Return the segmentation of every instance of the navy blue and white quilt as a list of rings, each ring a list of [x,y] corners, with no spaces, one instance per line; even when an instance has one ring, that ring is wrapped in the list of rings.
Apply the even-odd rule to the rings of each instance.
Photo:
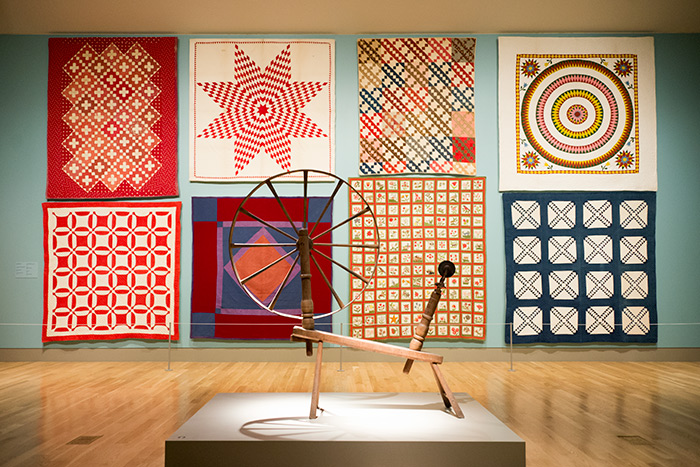
[[[655,230],[656,192],[584,192],[540,193],[503,193],[506,264],[506,343],[510,343],[510,323],[513,323],[513,343],[553,343],[620,342],[657,343],[657,324],[655,254]]]

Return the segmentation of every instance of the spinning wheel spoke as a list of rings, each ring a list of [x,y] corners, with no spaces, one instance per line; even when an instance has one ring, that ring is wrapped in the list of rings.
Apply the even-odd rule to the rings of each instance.
[[[295,241],[297,240],[297,238],[265,221],[259,217],[251,213],[247,210],[241,206],[240,212],[250,217],[259,222],[267,227],[276,231]]]
[[[295,247],[298,245],[295,243],[230,243],[231,248],[259,248],[276,247],[274,246],[283,247]]]
[[[361,280],[366,284],[370,283],[371,278],[369,279],[366,278],[331,258],[320,251],[312,248],[312,252],[317,253],[331,262],[336,265],[340,267],[350,274],[357,278]]]
[[[377,244],[351,244],[331,243],[314,243],[315,246],[322,246],[339,247],[362,248],[366,248],[379,249],[379,245]]]
[[[296,252],[298,252],[298,249],[295,249],[282,256],[265,266],[259,270],[240,280],[241,283],[243,284],[269,269],[280,262],[284,260]]]
[[[313,261],[321,275],[325,283],[330,290],[335,299],[337,304],[341,307],[341,309],[345,307],[344,303],[335,290],[325,274],[321,268],[318,262],[314,256],[312,251],[310,256],[312,261]]]
[[[361,194],[347,182],[332,174],[312,169],[299,169],[280,173],[259,183],[243,200],[234,214],[229,235],[229,253],[235,277],[245,293],[261,308],[283,317],[300,320],[304,329],[314,329],[313,321],[333,315],[352,304],[369,285],[374,275],[355,271],[350,267],[343,264],[343,255],[361,251],[367,256],[373,256],[377,263],[380,250],[375,216],[367,202],[362,205],[363,209],[344,220],[332,220],[332,208],[334,200],[347,195],[364,200]],[[332,232],[353,221],[362,223],[366,229],[373,229],[374,238],[368,236],[369,243],[333,242]],[[295,311],[287,313],[275,309],[280,299],[289,308],[283,289],[297,286],[297,281],[301,282],[301,314]],[[276,183],[294,173],[304,184],[298,187],[301,196],[291,201],[277,193],[282,191]],[[349,298],[333,287],[333,280],[342,280],[345,274],[362,281],[364,287]],[[328,289],[321,292],[328,297],[328,303],[317,303],[314,310],[312,290],[318,287]],[[335,184],[331,186],[313,186],[312,179],[320,174],[335,180]],[[269,232],[264,241],[257,241],[250,234],[252,226]],[[254,196],[262,197],[269,196],[264,209],[258,208]],[[332,258],[333,247],[341,247],[344,251],[339,260]],[[264,304],[258,296],[259,290],[265,290],[270,300],[266,299]],[[317,192],[331,193],[322,198],[315,198]],[[259,190],[263,188],[273,196],[259,194]],[[260,289],[257,280],[267,284],[266,288]],[[254,255],[246,252],[248,248],[255,248]],[[331,276],[332,270],[338,277]]]
[[[313,241],[327,234],[353,220],[371,211],[370,207],[368,206],[362,210],[350,217],[321,233],[312,238]]]
[[[273,299],[270,303],[269,308],[274,311],[274,308],[281,292],[286,285],[291,275],[291,274],[299,259],[300,255],[297,255],[293,263],[290,267],[281,284],[275,293]]]
[[[307,229],[308,227],[308,170],[304,170],[303,174],[303,205],[302,224],[302,228]]]
[[[339,190],[343,185],[343,181],[338,181],[335,188],[333,192],[330,196],[324,208],[319,216],[310,232],[309,231],[309,236],[311,236],[320,222],[327,210],[330,206]]]
[[[284,206],[271,181],[268,178],[264,183],[266,184],[271,192],[275,198],[282,211],[297,235],[299,233],[294,223],[289,214]]]

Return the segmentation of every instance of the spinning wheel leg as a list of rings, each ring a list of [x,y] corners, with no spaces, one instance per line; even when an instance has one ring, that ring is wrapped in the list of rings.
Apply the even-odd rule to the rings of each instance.
[[[442,290],[445,286],[445,279],[450,277],[455,273],[455,268],[454,264],[448,261],[442,261],[438,267],[438,271],[442,277],[435,285],[436,287],[432,293],[428,303],[424,310],[420,323],[416,326],[415,333],[409,345],[409,349],[421,351],[422,347],[429,330],[430,324],[432,320],[438,304],[441,298]],[[407,359],[403,369],[404,374],[409,374],[414,360]]]
[[[452,392],[449,388],[446,380],[442,374],[437,363],[431,363],[431,367],[446,408],[452,409],[457,418],[464,418],[464,415]]]
[[[323,341],[319,341],[318,345],[313,386],[310,412],[309,419],[317,419],[317,414],[320,391],[320,384],[322,364]],[[307,341],[307,344],[311,344],[311,342]]]

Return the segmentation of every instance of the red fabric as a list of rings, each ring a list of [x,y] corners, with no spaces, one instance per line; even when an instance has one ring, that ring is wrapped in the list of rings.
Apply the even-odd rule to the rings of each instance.
[[[49,38],[48,114],[47,135],[47,199],[120,198],[177,196],[177,64],[176,59],[177,37],[132,38],[128,37],[92,37],[88,38]]]
[[[229,339],[279,339],[288,340],[292,332],[293,326],[300,326],[300,321],[277,316],[272,314],[266,315],[238,315],[216,314],[215,337]]]
[[[193,291],[192,296],[192,313],[208,312],[216,307],[217,271],[217,246],[215,242],[199,241],[193,241],[193,258],[192,287]],[[193,238],[196,240],[203,239],[216,238],[217,234],[217,223],[193,222]]]

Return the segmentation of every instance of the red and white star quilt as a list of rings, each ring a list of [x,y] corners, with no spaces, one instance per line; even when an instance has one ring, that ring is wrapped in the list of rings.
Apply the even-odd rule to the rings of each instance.
[[[252,40],[192,39],[190,43],[190,181],[234,181],[261,180],[281,172],[302,168],[315,169],[333,173],[334,166],[334,40]]]

